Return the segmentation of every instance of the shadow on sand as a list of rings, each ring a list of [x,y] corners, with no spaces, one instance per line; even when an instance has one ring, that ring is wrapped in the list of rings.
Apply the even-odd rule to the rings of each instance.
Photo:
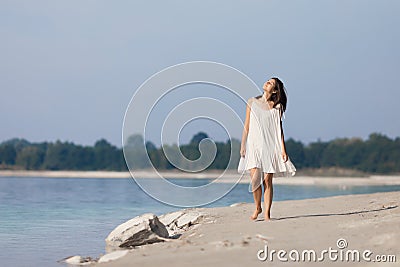
[[[334,216],[341,216],[350,215],[367,213],[371,212],[375,212],[393,209],[398,208],[398,206],[396,204],[395,206],[381,207],[383,208],[367,210],[349,212],[341,213],[331,213],[315,214],[311,214],[301,215],[291,216],[276,218],[271,218],[271,222],[272,221],[284,220],[289,219],[303,218],[310,217],[315,217]],[[254,221],[264,221],[264,219],[258,219]]]

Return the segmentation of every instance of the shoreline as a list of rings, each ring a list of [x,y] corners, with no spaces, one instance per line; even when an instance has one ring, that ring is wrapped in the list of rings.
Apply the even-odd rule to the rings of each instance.
[[[294,185],[335,185],[346,186],[369,185],[400,185],[400,176],[396,175],[372,175],[368,177],[356,177],[328,176],[324,177],[312,176],[300,176],[296,175],[292,177],[274,177],[273,184]],[[129,172],[104,171],[54,171],[8,170],[0,170],[0,178],[5,177],[14,177],[18,178],[23,177],[64,178],[85,178],[89,179],[94,178],[112,178],[114,179],[133,178]],[[207,171],[199,173],[185,173],[177,171],[162,171],[158,173],[165,178],[188,179],[214,179],[223,173],[220,171]],[[229,170],[224,173],[223,180],[216,180],[217,183],[249,183],[249,177],[247,173],[243,175],[234,170]],[[137,171],[140,179],[158,179],[151,172],[144,170],[142,171]]]
[[[300,266],[306,266],[313,261],[295,261],[291,258],[285,262],[278,259],[277,254],[273,255],[274,259],[266,259],[264,255],[259,254],[261,249],[267,252],[283,250],[287,252],[294,250],[301,252],[312,250],[316,251],[318,257],[322,256],[321,252],[329,248],[346,251],[359,251],[361,256],[366,249],[372,252],[368,257],[373,260],[369,262],[363,258],[359,261],[350,262],[354,266],[376,266],[375,255],[394,256],[394,262],[386,262],[384,266],[397,266],[400,259],[400,246],[398,242],[400,235],[400,226],[397,221],[400,216],[400,191],[392,192],[339,196],[300,200],[287,200],[273,203],[271,210],[271,220],[267,222],[263,219],[264,212],[254,221],[250,220],[249,216],[254,209],[254,203],[239,203],[226,207],[204,208],[195,208],[190,210],[204,215],[201,220],[188,228],[179,238],[156,243],[139,246],[132,249],[106,254],[107,261],[100,263],[91,263],[95,266],[113,267],[132,266],[156,266],[161,264],[165,267],[171,266],[175,267],[186,266],[189,261],[194,266],[252,266],[259,264],[287,265],[288,261]],[[350,264],[345,261],[332,261],[326,253],[322,263]],[[282,256],[288,259],[290,255],[286,254]],[[344,248],[338,247],[345,242]],[[257,255],[264,257],[263,261]]]

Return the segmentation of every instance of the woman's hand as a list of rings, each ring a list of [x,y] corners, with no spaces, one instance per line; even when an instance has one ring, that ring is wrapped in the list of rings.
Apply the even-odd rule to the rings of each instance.
[[[241,157],[245,157],[246,151],[246,149],[243,145],[240,150],[240,155]]]
[[[285,164],[288,160],[288,156],[285,150],[282,152],[282,157]]]

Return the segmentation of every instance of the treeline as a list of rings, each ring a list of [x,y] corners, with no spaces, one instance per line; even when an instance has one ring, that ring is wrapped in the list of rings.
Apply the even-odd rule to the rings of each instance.
[[[400,172],[400,136],[393,140],[384,135],[377,133],[371,133],[365,142],[360,138],[339,138],[326,142],[314,142],[305,147],[301,142],[290,139],[286,142],[287,149],[290,157],[298,169],[307,168],[316,168],[337,167],[356,170],[368,173],[374,173],[387,174]]]
[[[127,166],[140,169],[154,167],[160,170],[175,169],[177,166],[192,170],[199,170],[208,165],[207,169],[236,169],[239,159],[240,141],[235,139],[215,143],[216,149],[215,158],[208,167],[209,158],[205,157],[198,160],[200,156],[199,144],[204,139],[208,137],[206,133],[200,132],[194,136],[190,142],[179,147],[175,145],[165,145],[161,148],[148,141],[144,143],[142,136],[134,135],[129,137],[124,150],[129,162],[125,162],[123,150],[111,144],[104,139],[95,142],[94,146],[85,146],[77,145],[71,142],[63,142],[59,141],[53,142],[31,143],[24,139],[11,139],[0,144],[0,168],[5,169],[50,170],[100,170],[127,171]],[[369,173],[387,174],[400,172],[400,138],[391,139],[384,135],[377,133],[372,133],[366,141],[359,138],[342,138],[324,142],[318,141],[305,145],[301,142],[290,139],[286,140],[287,151],[292,161],[299,170],[307,168],[320,168],[335,167],[356,170]],[[205,141],[203,145],[206,152],[214,147]],[[167,150],[168,157],[164,154]],[[180,157],[180,152],[185,157]]]
[[[126,170],[126,166],[121,149],[119,149],[103,139],[96,142],[94,146],[86,146],[76,145],[71,142],[66,142],[56,141],[55,143],[49,142],[35,143],[31,143],[24,139],[13,139],[3,142],[0,146],[0,166],[4,169],[46,170]]]

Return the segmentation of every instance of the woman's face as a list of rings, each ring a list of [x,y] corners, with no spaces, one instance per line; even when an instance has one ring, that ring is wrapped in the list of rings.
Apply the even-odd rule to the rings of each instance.
[[[269,79],[268,81],[264,83],[263,88],[263,90],[269,93],[273,93],[274,91],[275,86],[276,82],[275,79]]]

